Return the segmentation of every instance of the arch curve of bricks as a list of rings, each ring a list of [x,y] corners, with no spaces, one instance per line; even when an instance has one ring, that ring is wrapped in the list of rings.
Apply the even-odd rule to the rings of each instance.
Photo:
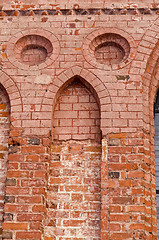
[[[11,109],[11,116],[14,116],[14,112],[22,112],[23,109],[21,97],[19,90],[17,86],[11,77],[9,77],[6,73],[1,71],[0,74],[0,84],[2,84],[2,85],[5,89],[8,95],[10,101]]]
[[[143,57],[144,60],[145,58],[143,69],[143,80],[142,78],[143,86],[143,119],[144,121],[143,126],[145,130],[146,131],[151,132],[150,125],[151,120],[150,119],[150,115],[152,118],[152,109],[152,104],[154,104],[154,99],[157,89],[157,85],[155,91],[151,91],[153,85],[155,85],[153,81],[156,81],[154,76],[157,68],[156,68],[158,56],[159,48],[159,44],[157,36],[157,30],[159,26],[159,18],[154,22],[156,23],[152,24],[151,28],[147,30],[142,39],[138,48],[138,51],[136,57],[136,65],[140,58],[141,60],[141,54]],[[153,94],[153,98],[149,95],[151,95]],[[153,101],[153,103],[151,102],[149,101]]]
[[[106,111],[111,111],[112,107],[111,102],[111,98],[109,93],[106,87],[102,81],[95,75],[90,71],[82,68],[78,66],[75,66],[71,68],[66,70],[56,77],[53,82],[49,86],[48,84],[47,90],[43,98],[42,102],[41,109],[44,109],[47,104],[48,106],[48,102],[52,107],[53,102],[55,101],[56,95],[60,88],[70,79],[75,76],[77,76],[81,77],[87,82],[91,85],[97,94],[100,102],[101,116],[101,128],[103,135],[105,135],[110,131],[112,126],[108,124],[107,128],[102,126],[106,126],[103,122],[108,119],[106,113]]]
[[[158,78],[159,74],[159,65],[158,61],[159,51],[159,43],[157,37],[157,31],[159,24],[159,17],[155,22],[151,27],[151,28],[147,30],[142,39],[139,46],[135,61],[137,65],[141,56],[145,60],[143,65],[142,74],[142,79],[143,101],[143,123],[144,139],[144,143],[145,149],[150,152],[149,156],[143,160],[146,162],[149,162],[151,170],[149,171],[155,173],[155,160],[154,162],[155,157],[154,152],[151,150],[154,149],[154,104],[155,98],[159,84]],[[152,211],[153,213],[151,217],[151,223],[153,226],[153,222],[156,217],[156,188],[154,188],[153,183],[155,180],[155,176],[150,176],[150,185],[151,185],[150,189]]]
[[[14,113],[17,111],[21,112],[22,110],[22,106],[20,94],[18,89],[15,83],[14,82],[8,75],[1,71],[0,74],[0,177],[1,181],[0,188],[0,219],[2,219],[3,211],[4,211],[3,207],[4,203],[4,196],[6,180],[7,176],[6,175],[7,168],[8,150],[8,142],[11,127],[10,126],[12,120],[13,120],[12,125],[13,127],[14,125],[14,120],[15,122],[17,121],[12,119],[14,119]],[[10,118],[10,114],[12,111],[12,118]],[[2,224],[0,220],[0,229]]]

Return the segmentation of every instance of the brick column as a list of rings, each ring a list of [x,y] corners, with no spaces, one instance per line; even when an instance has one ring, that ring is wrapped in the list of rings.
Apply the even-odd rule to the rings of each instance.
[[[101,239],[119,240],[120,239],[146,239],[146,233],[148,225],[146,215],[149,208],[147,204],[151,204],[150,199],[147,195],[149,187],[149,180],[145,176],[145,166],[148,170],[148,163],[145,162],[144,155],[144,144],[142,131],[135,134],[123,133],[110,134],[107,140],[103,140],[103,159],[101,168],[102,174],[101,180],[102,186],[101,192],[102,194],[102,205],[101,218],[102,222],[101,229]],[[108,146],[106,145],[108,140]]]
[[[47,138],[27,137],[22,137],[22,130],[14,130],[9,134],[13,137],[10,137],[9,142],[10,143],[9,148],[8,165],[6,186],[5,201],[4,211],[3,234],[3,239],[41,239],[42,233],[43,232],[42,225],[42,221],[44,217],[45,211],[45,193],[47,182],[47,176],[48,158],[49,154],[48,149],[48,144],[49,142]]]

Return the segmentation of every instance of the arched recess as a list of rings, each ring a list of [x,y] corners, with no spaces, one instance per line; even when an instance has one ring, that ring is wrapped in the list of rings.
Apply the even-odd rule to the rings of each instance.
[[[85,239],[89,240],[94,239],[100,239],[100,219],[101,197],[101,145],[100,122],[100,101],[95,90],[85,79],[78,75],[76,75],[64,83],[57,93],[54,102],[52,137],[51,158],[49,171],[47,193],[46,197],[47,201],[47,211],[46,218],[44,222],[44,237],[52,239],[67,238]]]
[[[159,21],[159,17],[157,17],[147,29],[144,34],[141,40],[137,49],[137,53],[134,60],[131,65],[131,68],[135,68],[136,70],[136,75],[139,75],[139,72],[144,78],[148,77],[150,79],[148,75],[151,75],[155,65],[157,59],[154,53],[154,56],[153,54],[154,52],[158,43],[158,33]]]
[[[8,149],[8,141],[10,133],[10,125],[12,121],[12,127],[16,126],[16,117],[14,120],[14,113],[21,112],[22,112],[22,103],[20,94],[18,89],[15,83],[8,75],[1,71],[0,74],[0,236],[2,233],[2,229],[1,231],[2,223],[2,217],[4,205],[5,192],[6,178],[7,169]]]
[[[10,126],[10,101],[7,93],[3,86],[0,83],[0,229],[2,226],[3,212],[4,202],[6,175],[7,168],[8,150],[8,142]],[[0,231],[0,236],[2,232],[3,231]]]
[[[59,90],[56,95],[56,100],[55,98],[53,109],[54,107],[53,115],[52,132],[52,136],[53,140],[70,140],[68,139],[77,140],[83,140],[88,139],[100,142],[101,135],[100,130],[100,101],[97,94],[90,84],[80,77],[76,75],[65,83]]]
[[[153,117],[154,113],[153,111],[153,107],[155,99],[155,96],[157,92],[158,84],[158,72],[159,58],[158,60],[159,52],[159,40],[151,54],[147,64],[146,70],[143,76],[143,111],[144,127],[145,131],[149,132],[154,134],[154,131],[153,126],[154,128]],[[151,139],[152,141],[153,139],[153,134]]]
[[[143,125],[144,131],[149,132],[150,132],[150,126],[149,122],[150,122],[149,116],[150,116],[149,112],[150,108],[149,103],[150,91],[150,84],[153,85],[152,80],[153,75],[156,68],[157,58],[158,60],[159,46],[158,35],[159,21],[159,17],[157,17],[152,23],[150,27],[146,30],[140,42],[138,47],[137,52],[135,59],[132,64],[131,68],[133,68],[137,66],[140,66],[140,73],[142,78],[143,98],[143,119],[144,123]],[[138,68],[136,68],[136,75],[140,75],[138,73]],[[153,100],[154,102],[154,97]]]
[[[11,112],[14,116],[14,112],[22,112],[23,108],[22,105],[22,101],[20,93],[18,88],[16,84],[11,77],[10,77],[5,73],[1,71],[0,74],[0,83],[2,84],[6,91],[9,97],[10,101],[11,108]]]
[[[45,110],[46,109],[52,109],[52,103],[55,101],[57,92],[63,85],[65,83],[70,79],[77,75],[86,80],[92,87],[96,92],[98,96],[100,102],[101,116],[101,128],[103,136],[107,135],[108,133],[113,131],[112,124],[112,116],[106,114],[112,110],[111,98],[109,93],[104,83],[94,74],[90,71],[82,68],[78,66],[75,66],[71,68],[64,71],[57,76],[52,83],[48,85],[47,90],[43,98],[41,106],[41,111]],[[107,124],[104,123],[107,122]]]
[[[158,174],[157,170],[158,166],[157,159],[157,148],[158,148],[156,139],[157,137],[157,114],[155,114],[155,110],[154,105],[156,101],[158,89],[159,89],[159,59],[157,59],[156,64],[152,73],[150,86],[149,89],[149,119],[150,139],[150,147],[151,145],[150,152],[151,167],[152,179],[152,195],[152,214],[154,211],[155,215],[156,216],[152,216],[152,225],[154,221],[153,218],[155,219],[158,214],[158,210],[157,213],[156,212],[156,203],[157,205],[157,210],[159,206],[158,206],[157,202],[158,204],[158,187],[157,179],[158,181],[157,174]],[[159,53],[159,49],[156,45],[155,54],[157,54]],[[157,224],[157,233],[159,230],[159,224]],[[155,115],[155,120],[154,117],[154,113]],[[154,160],[155,158],[155,162]],[[157,192],[157,196],[156,194]]]
[[[159,53],[159,42],[158,40],[154,48],[151,52],[149,59],[148,58],[146,69],[144,74],[143,75],[143,119],[144,123],[143,127],[144,135],[145,161],[145,165],[149,167],[148,168],[147,173],[145,173],[145,177],[147,182],[147,187],[145,187],[146,193],[147,191],[146,201],[152,202],[151,203],[151,215],[149,216],[151,220],[150,225],[150,226],[153,236],[157,236],[157,221],[156,216],[157,218],[156,209],[156,188],[155,165],[155,156],[154,145],[155,147],[154,140],[155,133],[154,122],[154,104],[156,100],[156,95],[159,88]]]

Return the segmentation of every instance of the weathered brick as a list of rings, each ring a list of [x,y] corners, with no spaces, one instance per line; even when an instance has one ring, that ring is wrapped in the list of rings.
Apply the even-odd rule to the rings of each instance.
[[[32,145],[40,145],[40,139],[36,138],[30,138],[29,140],[29,144]]]
[[[41,203],[41,197],[39,196],[26,196],[22,197],[24,196],[19,196],[17,200],[17,202],[22,204],[23,202],[23,204],[26,203]]]
[[[42,146],[22,146],[21,150],[23,154],[24,153],[37,153],[37,154],[41,153],[45,153],[45,148]]]
[[[28,226],[28,224],[26,223],[3,223],[3,229],[16,230],[27,230]]]
[[[16,186],[16,179],[6,179],[6,186]]]
[[[11,231],[3,231],[2,234],[3,239],[12,239],[12,235],[13,235]]]
[[[13,196],[5,196],[5,202],[11,203],[15,202],[15,197]]]
[[[32,231],[34,232],[17,232],[16,234],[16,238],[19,239],[29,239],[40,240],[41,238],[41,233],[37,231]]]
[[[103,240],[128,239],[157,240],[156,195],[154,133],[154,104],[159,85],[158,60],[158,5],[153,1],[112,1],[91,0],[85,1],[60,1],[56,4],[44,0],[41,5],[34,0],[30,3],[23,3],[19,1],[10,2],[6,0],[1,2],[0,11],[0,24],[1,28],[0,51],[1,60],[0,89],[0,220],[4,211],[3,239],[42,239],[46,240],[67,239],[99,239]],[[0,221],[0,239],[2,234]]]
[[[21,222],[22,221],[41,221],[42,219],[42,215],[40,214],[28,214],[24,213],[26,214],[18,214],[17,216],[17,220]]]
[[[3,217],[3,221],[12,221],[13,219],[13,214],[11,213],[4,213]]]

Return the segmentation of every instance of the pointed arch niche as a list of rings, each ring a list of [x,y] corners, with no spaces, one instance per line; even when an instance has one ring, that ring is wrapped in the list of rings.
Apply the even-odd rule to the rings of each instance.
[[[95,91],[88,82],[87,82],[82,78],[75,76],[65,83],[58,93],[57,96],[55,104],[54,102],[53,121],[53,127],[52,131],[54,140],[70,140],[68,139],[77,140],[83,140],[90,139],[95,141],[100,142],[100,108],[99,99]]]
[[[2,226],[3,209],[4,201],[5,188],[6,176],[7,167],[8,149],[8,141],[10,125],[10,101],[7,93],[3,86],[0,83],[0,229]],[[1,230],[0,233],[2,232]]]
[[[101,160],[101,142],[100,119],[100,106],[99,99],[96,92],[90,84],[82,78],[78,76],[74,76],[61,87],[56,96],[54,106],[52,128],[53,142],[52,140],[50,169],[48,179],[47,204],[47,212],[45,221],[44,236],[53,239],[57,239],[61,238],[66,239],[85,239],[89,240],[94,239],[100,239],[100,226],[101,184],[100,172]]]

